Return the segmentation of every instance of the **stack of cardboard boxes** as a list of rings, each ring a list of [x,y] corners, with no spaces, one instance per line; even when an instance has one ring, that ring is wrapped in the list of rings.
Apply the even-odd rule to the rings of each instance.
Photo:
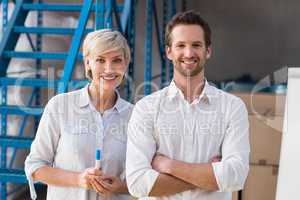
[[[279,95],[264,93],[234,93],[234,95],[238,96],[243,100],[247,107],[249,116],[251,153],[250,156],[250,171],[243,191],[242,192],[242,200],[274,200],[276,195],[276,188],[278,171],[280,152],[282,132],[285,103],[285,95]]]

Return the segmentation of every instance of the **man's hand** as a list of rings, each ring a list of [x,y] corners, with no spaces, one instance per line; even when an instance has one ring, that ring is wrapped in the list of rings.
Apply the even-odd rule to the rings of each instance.
[[[172,159],[168,158],[168,157],[161,154],[156,154],[152,161],[152,168],[160,173],[162,173],[169,174],[170,172],[170,167],[172,164]]]

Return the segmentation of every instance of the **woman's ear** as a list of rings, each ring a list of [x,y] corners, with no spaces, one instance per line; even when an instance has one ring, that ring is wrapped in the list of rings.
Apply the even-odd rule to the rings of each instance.
[[[87,57],[84,62],[84,63],[86,66],[87,68],[89,65],[89,59]]]

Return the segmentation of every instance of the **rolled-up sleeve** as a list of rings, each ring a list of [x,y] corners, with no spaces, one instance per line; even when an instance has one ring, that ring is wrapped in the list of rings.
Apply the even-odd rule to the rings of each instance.
[[[233,191],[237,191],[243,188],[246,179],[248,174],[249,168],[249,156],[250,152],[249,135],[249,129],[248,114],[245,106],[243,102],[239,99],[234,101],[232,106],[233,110],[232,111],[229,118],[228,125],[226,129],[225,137],[222,146],[222,160],[219,162],[212,163],[213,168],[215,177],[220,191],[224,192],[225,191],[229,192]]]
[[[49,102],[45,108],[39,124],[39,126],[34,140],[31,146],[30,153],[27,157],[25,161],[25,172],[29,183],[31,198],[36,200],[36,193],[34,187],[34,183],[32,175],[36,170],[43,166],[52,166],[53,161],[59,138],[60,133],[59,130],[59,117],[57,112],[58,108],[55,104],[56,101],[53,97]]]
[[[127,153],[126,156],[126,179],[129,191],[132,196],[140,198],[143,197],[148,196],[151,191],[154,184],[159,174],[158,172],[152,169],[151,163],[154,155],[156,151],[156,144],[154,135],[153,120],[153,114],[147,107],[144,102],[138,102],[135,107],[132,114],[128,127]]]

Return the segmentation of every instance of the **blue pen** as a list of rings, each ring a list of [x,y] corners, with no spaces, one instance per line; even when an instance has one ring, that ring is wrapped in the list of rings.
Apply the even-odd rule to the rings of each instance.
[[[96,155],[95,168],[100,170],[101,168],[101,150],[99,149],[96,150]]]

